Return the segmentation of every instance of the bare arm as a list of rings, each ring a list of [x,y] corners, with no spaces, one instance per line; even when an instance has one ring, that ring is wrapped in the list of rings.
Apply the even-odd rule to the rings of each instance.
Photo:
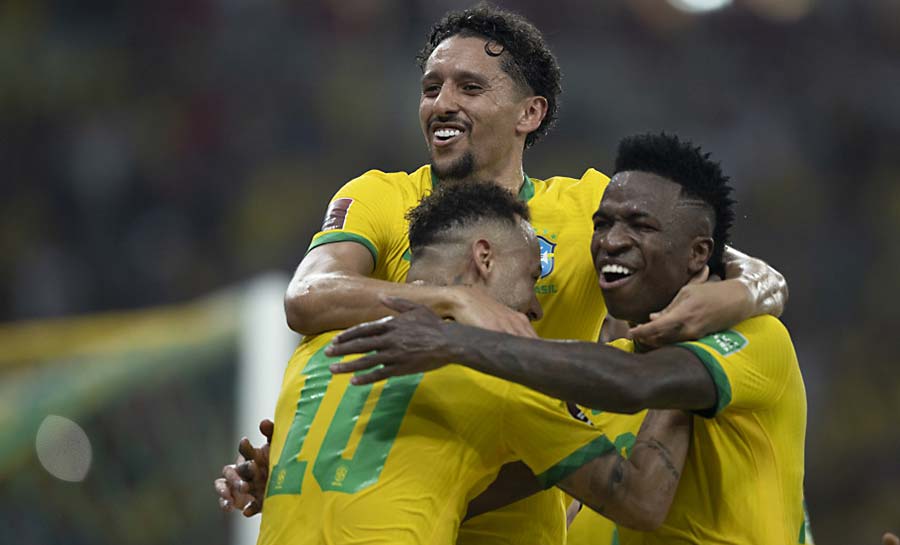
[[[691,417],[680,411],[650,411],[645,419],[629,458],[625,459],[617,452],[607,454],[589,462],[561,481],[558,486],[596,511],[618,523],[639,530],[653,530],[664,521],[677,488],[690,440]],[[520,461],[503,467],[492,485],[469,504],[467,518],[504,506],[540,491],[541,486],[529,468]]]
[[[428,286],[412,284],[402,284],[370,278],[375,265],[372,255],[366,247],[356,242],[338,242],[317,247],[308,253],[298,267],[289,285],[285,298],[285,311],[289,327],[298,333],[309,335],[344,328],[390,315],[392,311],[380,302],[384,296],[402,297],[429,307],[440,316],[491,329],[533,336],[533,331],[526,317],[499,304],[476,289],[463,286]]]
[[[681,411],[650,411],[645,418],[630,457],[626,459],[616,452],[600,457],[581,467],[557,485],[565,491],[599,513],[624,526],[643,531],[652,531],[659,527],[666,518],[677,488],[686,457],[691,435],[691,416]]]
[[[758,315],[767,314],[779,317],[783,312],[789,296],[788,286],[784,277],[781,273],[760,259],[749,256],[731,247],[726,246],[724,256],[726,271],[726,281],[733,279],[741,284],[748,290],[752,314],[743,318],[747,318]]]
[[[426,308],[409,302],[388,300],[384,302],[402,314],[355,327],[337,336],[325,353],[331,356],[373,352],[355,360],[331,365],[332,373],[343,373],[381,367],[351,379],[354,384],[366,384],[393,376],[429,371],[450,362],[462,364],[481,372],[519,383],[557,399],[569,400],[591,408],[623,413],[633,413],[645,408],[700,410],[713,407],[717,400],[717,392],[712,378],[694,353],[679,347],[667,347],[643,354],[633,354],[595,343],[548,341],[513,336],[441,320]]]
[[[648,346],[661,346],[681,341],[696,339],[711,333],[726,329],[754,316],[764,314],[781,315],[788,297],[788,287],[783,276],[760,259],[751,257],[727,246],[724,257],[726,272],[725,280],[713,282],[691,283],[683,287],[669,305],[658,313],[652,314],[650,321],[631,329],[630,336]]]
[[[623,413],[633,413],[646,408],[660,409],[704,410],[716,405],[717,394],[714,382],[704,366],[693,353],[681,347],[666,347],[643,354],[634,354],[596,343],[547,341],[520,338],[455,324],[446,324],[452,352],[448,360],[468,366],[476,370],[524,385],[558,399],[566,399],[591,408]]]

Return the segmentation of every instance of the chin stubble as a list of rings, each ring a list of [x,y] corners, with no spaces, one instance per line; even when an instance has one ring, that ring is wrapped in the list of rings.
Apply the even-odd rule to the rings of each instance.
[[[433,174],[440,180],[459,180],[469,178],[474,171],[474,157],[472,153],[467,151],[460,157],[444,168],[438,166],[432,157],[431,166]]]

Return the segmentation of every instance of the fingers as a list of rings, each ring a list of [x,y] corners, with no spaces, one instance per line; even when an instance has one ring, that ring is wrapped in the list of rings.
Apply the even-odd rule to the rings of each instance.
[[[688,284],[705,283],[709,278],[710,270],[708,266],[704,266],[702,270],[692,277]]]
[[[267,439],[267,443],[271,443],[274,431],[274,422],[268,419],[263,419],[259,425],[259,430]]]
[[[335,337],[332,342],[335,344],[342,344],[348,341],[363,337],[369,337],[381,335],[389,331],[391,328],[390,324],[394,317],[386,317],[379,320],[358,325],[348,329]]]
[[[223,511],[230,512],[234,510],[234,498],[226,482],[225,478],[219,478],[214,481],[214,488],[219,497],[219,506]]]
[[[237,472],[237,468],[239,464],[231,464],[224,467],[222,474],[230,493],[238,500],[237,495],[244,493],[246,493],[249,487]]]
[[[890,532],[886,532],[882,538],[882,545],[900,545],[900,537]]]
[[[244,460],[252,460],[256,458],[256,450],[250,442],[250,440],[245,437],[241,437],[241,441],[238,445],[238,450],[244,458]]]
[[[629,334],[632,338],[642,344],[649,346],[657,347],[670,342],[674,339],[678,339],[684,324],[672,319],[664,313],[660,313],[658,318],[646,323],[630,329]]]
[[[355,386],[361,386],[371,384],[382,381],[395,376],[400,376],[414,374],[421,372],[410,364],[406,365],[398,365],[383,367],[364,374],[356,375],[351,379],[351,383]]]
[[[332,364],[329,368],[333,374],[339,374],[352,373],[369,369],[392,361],[392,355],[388,352],[378,352],[350,361]]]
[[[249,502],[242,512],[243,516],[247,517],[251,517],[257,514],[261,511],[262,507],[259,501],[254,499]]]
[[[246,462],[237,465],[236,472],[242,480],[241,487],[241,492],[249,492],[250,488],[249,484],[252,483],[257,484],[266,481],[267,469],[263,468],[254,462]]]
[[[325,354],[330,357],[344,356],[351,354],[364,354],[376,350],[383,349],[385,342],[384,336],[380,336],[363,337],[355,338],[351,340],[344,340],[337,338],[333,340],[331,345],[326,349]]]

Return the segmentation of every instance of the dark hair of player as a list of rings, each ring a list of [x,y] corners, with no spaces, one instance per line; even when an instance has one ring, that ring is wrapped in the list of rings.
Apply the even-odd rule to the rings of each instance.
[[[501,68],[519,85],[534,94],[546,98],[548,106],[546,114],[539,127],[527,136],[525,144],[528,148],[540,137],[548,132],[556,120],[561,89],[561,73],[558,63],[539,30],[522,16],[481,2],[475,7],[461,11],[449,12],[436,24],[432,27],[425,45],[416,58],[422,71],[430,55],[441,42],[453,36],[478,36],[489,40],[485,47],[485,53],[491,56],[500,56],[504,51],[510,54],[502,58]]]
[[[466,181],[455,183],[445,183],[437,187],[433,193],[423,198],[419,205],[409,211],[406,216],[409,221],[409,234],[410,248],[414,258],[418,249],[425,247],[439,241],[447,231],[454,228],[466,227],[482,221],[508,222],[512,227],[517,225],[521,219],[529,220],[529,212],[527,206],[506,189],[494,183]]]
[[[714,245],[709,263],[710,273],[724,277],[723,253],[735,215],[733,209],[735,202],[730,196],[733,190],[729,183],[729,177],[723,174],[720,164],[709,159],[709,153],[703,153],[700,148],[687,141],[682,141],[676,136],[661,133],[639,135],[626,138],[620,142],[615,163],[615,173],[626,171],[638,171],[651,173],[670,180],[682,186],[682,196],[701,200],[712,208],[714,224],[712,237]]]

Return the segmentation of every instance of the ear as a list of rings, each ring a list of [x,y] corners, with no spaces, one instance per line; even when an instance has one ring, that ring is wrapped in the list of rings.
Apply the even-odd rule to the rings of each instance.
[[[532,96],[524,99],[522,112],[516,126],[517,132],[526,135],[531,133],[537,130],[547,113],[548,109],[548,103],[545,97],[539,96]]]
[[[471,261],[475,276],[480,283],[486,284],[494,270],[494,265],[495,253],[491,242],[486,239],[478,239],[472,243],[471,250]]]
[[[693,239],[691,246],[691,253],[688,264],[691,275],[695,274],[702,270],[708,263],[711,257],[714,246],[713,238],[709,237],[698,236]]]

